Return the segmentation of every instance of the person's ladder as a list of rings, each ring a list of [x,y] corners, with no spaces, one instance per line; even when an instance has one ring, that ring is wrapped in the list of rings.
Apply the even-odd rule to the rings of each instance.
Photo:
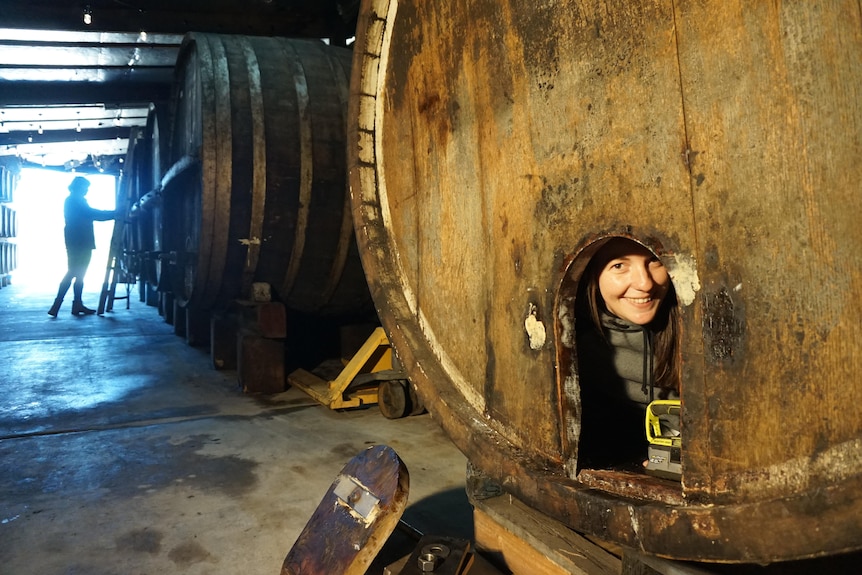
[[[109,252],[108,260],[97,311],[99,315],[112,311],[115,300],[126,299],[126,309],[130,308],[130,283],[134,283],[124,260],[124,244],[126,228],[126,220],[129,209],[128,191],[124,190],[118,194],[116,205],[117,216],[114,221],[114,227]],[[117,284],[121,282],[127,287],[125,296],[116,297]]]

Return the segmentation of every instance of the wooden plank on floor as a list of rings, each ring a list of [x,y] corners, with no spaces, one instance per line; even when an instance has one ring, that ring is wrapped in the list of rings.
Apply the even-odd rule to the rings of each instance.
[[[502,560],[513,575],[618,575],[622,569],[620,559],[562,524],[530,508],[514,497],[505,494],[498,497],[473,501],[476,548],[488,558]]]

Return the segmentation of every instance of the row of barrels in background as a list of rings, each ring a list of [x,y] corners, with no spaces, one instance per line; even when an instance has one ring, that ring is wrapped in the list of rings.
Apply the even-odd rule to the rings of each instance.
[[[549,6],[518,0],[482,3],[364,0],[350,74],[347,54],[318,42],[189,34],[181,50],[171,114],[155,113],[142,141],[140,197],[155,189],[161,214],[139,249],[156,253],[150,279],[192,308],[217,308],[264,278],[291,308],[313,313],[344,313],[376,304],[380,320],[424,404],[475,468],[538,510],[577,530],[641,551],[677,559],[764,563],[838,554],[862,547],[862,387],[858,386],[862,266],[858,225],[862,113],[855,90],[862,75],[862,32],[858,4],[659,2],[596,6],[573,0]],[[683,401],[683,478],[679,484],[660,483],[638,474],[579,468],[577,454],[582,430],[573,313],[576,287],[594,242],[613,236],[634,238],[654,251],[670,270],[682,309]]]
[[[20,177],[17,169],[13,170],[8,166],[0,164],[0,288],[7,286],[11,280],[11,274],[17,267],[17,245],[14,240],[18,234],[18,226],[17,213],[15,209],[6,204],[14,201],[14,192]]]
[[[254,284],[268,284],[275,300],[284,304],[290,315],[285,370],[315,368],[318,362],[356,350],[341,350],[343,326],[359,324],[369,331],[377,320],[357,250],[346,184],[345,151],[346,117],[351,50],[329,46],[321,41],[189,33],[182,42],[175,69],[175,84],[171,101],[151,105],[146,126],[132,137],[120,190],[134,205],[133,225],[127,230],[126,250],[136,256],[132,266],[142,279],[142,298],[154,304],[153,289],[161,294],[160,311],[173,304],[183,308],[183,316],[199,325],[231,308],[237,300],[251,300]]]
[[[11,273],[17,269],[18,257],[17,244],[5,238],[0,238],[0,287],[8,286],[11,279]]]
[[[11,278],[11,273],[17,269],[17,258],[18,254],[16,241],[18,224],[17,223],[17,212],[12,208],[4,204],[0,204],[0,287],[4,287],[10,284]]]
[[[354,315],[373,310],[357,250],[346,184],[345,151],[346,117],[351,51],[315,41],[192,33],[185,37],[177,60],[174,97],[168,105],[152,106],[146,128],[131,141],[125,181],[141,214],[132,233],[135,251],[152,255],[142,263],[145,280],[173,294],[184,306],[197,310],[217,310],[248,296],[253,282],[267,282],[286,306],[299,312],[324,315]]]
[[[5,162],[6,158],[0,157],[0,203],[11,203],[14,199],[14,191],[20,178],[19,170],[11,168],[11,162]]]
[[[14,209],[4,204],[0,204],[0,238],[13,238],[18,236],[18,226],[17,211]]]

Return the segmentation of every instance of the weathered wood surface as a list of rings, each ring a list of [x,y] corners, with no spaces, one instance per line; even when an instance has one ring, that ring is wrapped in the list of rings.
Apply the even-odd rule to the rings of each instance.
[[[284,560],[281,575],[363,575],[397,524],[406,506],[409,492],[409,475],[405,465],[391,447],[379,445],[370,447],[353,458],[346,464],[323,498]],[[353,486],[352,491],[341,489],[345,485]]]
[[[650,553],[699,560],[766,562],[843,552],[862,545],[862,389],[857,383],[862,363],[858,342],[862,333],[862,252],[858,251],[862,134],[862,26],[858,1],[759,3],[712,1],[421,2],[417,0],[364,0],[352,80],[349,163],[354,216],[365,270],[385,329],[426,405],[472,462],[537,508],[574,527]],[[670,269],[681,304],[683,327],[683,479],[678,504],[650,500],[647,489],[629,502],[624,494],[585,489],[577,479],[577,445],[581,433],[577,376],[572,360],[571,286],[578,271],[575,256],[594,239],[608,235],[635,237],[656,251]]]

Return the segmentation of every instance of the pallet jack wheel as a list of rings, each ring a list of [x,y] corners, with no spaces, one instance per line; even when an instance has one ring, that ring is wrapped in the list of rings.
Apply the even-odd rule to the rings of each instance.
[[[380,381],[378,388],[378,406],[382,414],[389,419],[397,419],[405,417],[411,410],[410,399],[410,395],[408,391],[409,385],[407,381],[398,379]]]

